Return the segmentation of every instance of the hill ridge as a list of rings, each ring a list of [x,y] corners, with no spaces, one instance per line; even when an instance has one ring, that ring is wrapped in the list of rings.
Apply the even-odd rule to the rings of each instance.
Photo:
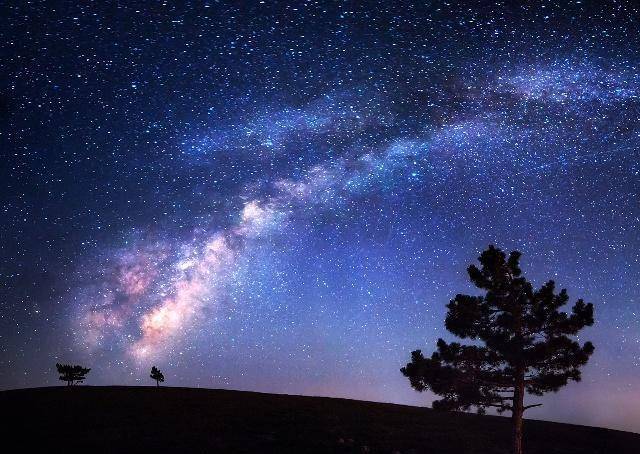
[[[152,449],[158,452],[298,452],[509,453],[509,418],[459,413],[440,413],[428,408],[400,404],[357,400],[339,397],[311,396],[210,388],[135,386],[87,386],[69,388],[62,386],[0,390],[0,403],[6,414],[13,415],[6,427],[9,438],[20,437],[26,449],[53,446],[59,443],[70,444],[97,452],[118,452]],[[527,453],[637,453],[640,449],[640,434],[612,429],[535,420],[525,420],[525,445]]]

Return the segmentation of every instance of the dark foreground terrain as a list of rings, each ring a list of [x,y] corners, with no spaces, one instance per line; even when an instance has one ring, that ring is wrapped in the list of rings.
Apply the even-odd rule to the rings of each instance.
[[[126,387],[57,387],[0,392],[0,406],[3,416],[4,446],[15,446],[18,452],[99,452],[131,452],[146,453],[181,452],[294,452],[449,453],[509,453],[509,421],[505,418],[464,414],[443,414],[424,408],[339,399],[278,395],[234,391],[180,388]],[[597,428],[536,421],[525,421],[525,453],[640,453],[640,435]]]

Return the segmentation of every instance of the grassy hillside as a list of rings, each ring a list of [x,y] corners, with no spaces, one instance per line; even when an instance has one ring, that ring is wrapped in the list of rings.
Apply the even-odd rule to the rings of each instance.
[[[46,452],[74,452],[73,447],[79,447],[78,452],[137,452],[146,454],[166,452],[305,452],[460,453],[509,453],[509,421],[505,418],[464,414],[443,414],[424,408],[339,399],[277,395],[235,391],[181,388],[125,387],[57,387],[0,392],[0,400],[6,433],[5,446],[21,446],[20,452],[27,452],[34,447]],[[525,447],[527,453],[640,453],[640,435],[597,428],[536,421],[525,421]]]

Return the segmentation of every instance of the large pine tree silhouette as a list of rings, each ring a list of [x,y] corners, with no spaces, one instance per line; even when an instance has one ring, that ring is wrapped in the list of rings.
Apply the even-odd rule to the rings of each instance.
[[[558,390],[571,380],[579,381],[581,377],[580,367],[586,364],[595,347],[589,341],[581,345],[570,337],[578,333],[582,328],[593,324],[593,306],[578,299],[569,315],[558,310],[570,300],[565,289],[556,294],[554,281],[549,281],[537,290],[522,276],[519,262],[521,254],[517,251],[511,252],[508,259],[500,249],[491,246],[478,257],[482,268],[471,265],[468,269],[469,278],[477,287],[485,292],[484,296],[458,295],[447,305],[448,311],[445,323],[447,330],[459,337],[476,341],[473,345],[463,345],[456,342],[448,343],[439,338],[436,351],[427,359],[420,350],[413,351],[411,361],[401,371],[410,381],[412,387],[419,391],[430,390],[443,398],[433,403],[433,409],[452,410],[469,410],[473,408],[482,413],[489,407],[495,407],[499,412],[512,411],[513,453],[522,454],[522,431],[524,410],[541,404],[524,405],[525,392],[536,395]]]

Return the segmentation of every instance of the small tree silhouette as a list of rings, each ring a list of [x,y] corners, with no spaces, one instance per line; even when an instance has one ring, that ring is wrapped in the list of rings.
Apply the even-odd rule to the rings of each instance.
[[[471,265],[468,269],[469,277],[476,287],[485,291],[484,296],[458,295],[447,305],[448,311],[445,322],[447,330],[459,337],[479,341],[473,346],[438,339],[437,350],[428,359],[418,350],[412,352],[412,359],[401,371],[410,381],[412,387],[419,391],[430,390],[443,398],[433,402],[433,409],[452,410],[468,410],[474,406],[481,414],[488,407],[495,407],[499,412],[508,411],[512,412],[513,454],[522,454],[522,428],[524,410],[541,405],[524,405],[525,392],[540,396],[547,392],[556,392],[571,380],[579,381],[581,377],[580,367],[586,364],[595,347],[588,341],[581,345],[570,337],[577,334],[583,327],[593,325],[593,306],[578,299],[569,315],[558,310],[570,300],[565,289],[556,294],[554,281],[549,281],[537,290],[522,276],[519,264],[520,252],[514,251],[507,258],[501,250],[491,246],[478,257],[482,268]]]
[[[152,366],[150,377],[151,378],[156,381],[157,387],[159,387],[159,383],[164,381],[164,376],[160,370],[155,366]]]
[[[59,379],[67,382],[67,386],[72,386],[79,383],[83,382],[91,369],[89,368],[85,368],[79,365],[58,364],[57,362],[56,366],[57,370],[60,375]]]

